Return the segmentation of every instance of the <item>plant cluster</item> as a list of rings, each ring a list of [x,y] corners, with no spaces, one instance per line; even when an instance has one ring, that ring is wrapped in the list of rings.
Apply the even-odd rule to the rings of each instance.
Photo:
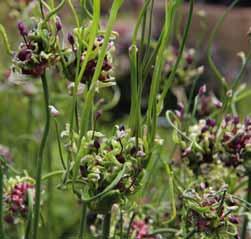
[[[49,239],[62,236],[64,229],[57,225],[58,211],[65,207],[71,212],[64,216],[78,231],[77,238],[151,239],[170,238],[186,239],[199,238],[246,239],[248,234],[251,200],[251,119],[239,111],[238,104],[251,93],[240,82],[251,55],[240,54],[242,61],[241,71],[231,82],[227,82],[213,61],[211,52],[213,39],[226,14],[219,21],[209,38],[208,61],[218,85],[218,91],[209,90],[199,80],[204,74],[204,67],[199,64],[199,49],[187,48],[186,43],[193,16],[194,0],[189,0],[189,10],[182,35],[175,30],[174,23],[181,14],[182,1],[174,0],[163,1],[164,17],[161,33],[154,40],[153,35],[155,0],[143,1],[131,38],[127,61],[130,71],[126,77],[126,85],[130,85],[130,113],[123,119],[112,119],[112,110],[118,103],[120,95],[118,66],[123,65],[122,58],[116,50],[121,38],[114,30],[124,0],[113,0],[105,22],[102,15],[102,0],[61,1],[57,4],[55,0],[40,1],[11,1],[9,7],[18,9],[20,18],[17,24],[19,39],[16,50],[12,50],[5,28],[0,24],[0,35],[12,63],[9,72],[4,75],[9,78],[3,88],[14,91],[21,88],[22,98],[18,95],[21,105],[28,103],[28,114],[24,121],[22,114],[16,116],[14,125],[26,132],[18,138],[9,134],[5,141],[20,146],[18,151],[0,144],[0,239],[16,238],[39,239],[49,235]],[[173,93],[176,110],[167,110],[169,93]],[[68,26],[61,14],[68,14],[69,9],[74,21]],[[12,122],[8,114],[5,119],[8,124]],[[64,202],[62,196],[70,199],[70,203]],[[228,9],[226,13],[236,4],[237,0]],[[42,131],[41,122],[45,125]]]

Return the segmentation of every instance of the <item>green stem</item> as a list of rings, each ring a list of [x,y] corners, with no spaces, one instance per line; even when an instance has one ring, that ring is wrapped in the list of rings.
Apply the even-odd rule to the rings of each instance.
[[[64,169],[66,169],[66,165],[64,161],[63,153],[60,140],[60,137],[58,124],[56,118],[55,119],[55,123],[56,135],[58,147],[60,159],[61,161],[61,163]]]
[[[86,231],[86,227],[87,213],[87,206],[85,202],[83,202],[82,211],[81,221],[80,226],[80,230],[79,239],[83,239]]]
[[[109,239],[110,233],[111,216],[111,212],[107,213],[105,216],[104,214],[103,229],[103,234],[102,239]]]
[[[188,19],[185,28],[184,34],[182,40],[182,42],[179,50],[179,54],[176,61],[175,65],[168,79],[168,80],[165,81],[164,88],[162,92],[159,100],[157,110],[158,108],[158,116],[161,112],[163,107],[164,101],[165,98],[167,94],[175,79],[175,76],[181,60],[185,46],[188,36],[192,21],[194,4],[194,0],[190,0],[190,5]]]
[[[24,238],[26,239],[30,239],[30,234],[32,221],[33,209],[33,194],[31,189],[29,189],[28,192],[28,215],[27,224],[25,232],[25,236]]]
[[[129,224],[126,235],[126,239],[129,239],[131,229],[132,225],[133,222],[136,216],[136,213],[134,212],[131,217],[129,223]]]
[[[0,238],[4,239],[3,221],[3,169],[1,165],[0,166]]]
[[[42,181],[46,180],[52,177],[64,174],[65,170],[57,170],[59,171],[54,171],[47,174],[42,177]]]
[[[43,156],[48,136],[49,133],[50,123],[49,100],[49,94],[46,76],[46,74],[43,74],[41,78],[43,87],[44,95],[45,106],[46,118],[46,122],[42,139],[39,150],[37,164],[36,180],[35,193],[34,217],[33,232],[33,239],[37,239],[38,235],[39,218],[40,212],[41,191],[41,182],[42,174],[43,160]]]
[[[162,36],[160,40],[160,45],[156,56],[156,60],[152,79],[150,92],[148,102],[148,107],[146,119],[147,124],[147,128],[149,132],[148,135],[148,143],[152,148],[153,146],[157,124],[157,101],[160,83],[161,75],[164,65],[165,61],[164,56],[164,52],[166,45],[170,38],[171,34],[171,26],[173,22],[173,19],[177,4],[173,1],[169,1],[171,2],[166,3],[165,17],[165,21],[162,33],[161,34]]]
[[[247,237],[246,238],[247,234],[247,229],[249,221],[247,215],[246,217],[245,215],[244,220],[241,233],[241,239],[246,239]],[[249,203],[251,203],[251,175],[249,172],[248,179],[248,188],[247,197],[246,201]]]
[[[1,23],[0,25],[0,36],[2,37],[5,49],[10,56],[12,56],[13,53],[11,49],[8,37],[6,32],[5,29]]]
[[[101,50],[93,77],[91,83],[89,90],[86,97],[86,100],[81,119],[80,138],[80,143],[83,136],[84,136],[88,129],[91,117],[91,109],[93,104],[93,100],[95,95],[95,90],[97,82],[99,78],[103,63],[106,53],[112,31],[112,29],[115,23],[117,16],[119,10],[123,2],[123,0],[115,0],[113,3],[109,19],[107,25],[106,33],[104,37],[104,41]],[[100,2],[96,1],[97,6],[96,9],[100,9]]]
[[[41,0],[39,0],[40,11],[43,19],[45,18],[44,12],[43,9],[43,4]]]
[[[47,182],[47,196],[48,194],[47,201],[47,215],[48,221],[53,221],[53,184],[53,179],[54,178],[50,177]],[[47,149],[47,164],[48,162],[47,168],[48,172],[52,172],[52,152],[51,145],[52,143],[50,139],[49,142]],[[54,228],[52,223],[47,223],[47,230],[50,232],[47,239],[51,239],[54,234]]]
[[[215,64],[212,57],[212,47],[213,41],[217,32],[218,32],[219,27],[221,27],[224,20],[227,15],[237,3],[240,0],[235,0],[228,8],[222,16],[218,21],[212,32],[209,39],[208,50],[207,54],[209,65],[215,76],[219,82],[220,82],[224,89],[226,92],[228,87],[224,77]]]

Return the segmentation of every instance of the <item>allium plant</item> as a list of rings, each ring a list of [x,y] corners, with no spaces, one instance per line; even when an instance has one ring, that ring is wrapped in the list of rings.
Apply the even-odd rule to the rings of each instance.
[[[183,194],[184,205],[186,213],[183,217],[184,217],[186,234],[188,235],[187,238],[239,238],[238,233],[238,229],[239,219],[235,214],[238,209],[238,205],[231,204],[231,195],[227,194],[227,188],[222,188],[218,191],[214,191],[211,187],[205,188],[199,186],[197,190],[192,189],[185,191]]]
[[[106,24],[102,24],[101,0],[89,1],[85,0],[77,1],[78,7],[70,0],[62,0],[57,6],[53,0],[48,3],[43,0],[34,2],[34,16],[29,20],[19,20],[17,26],[21,41],[14,52],[10,46],[5,29],[0,24],[0,31],[6,50],[12,58],[10,81],[22,84],[40,87],[38,79],[41,79],[45,109],[45,127],[41,138],[36,163],[36,172],[28,175],[36,175],[34,180],[27,176],[28,172],[15,170],[9,151],[0,145],[0,238],[7,238],[5,225],[9,224],[17,226],[21,225],[26,229],[15,238],[36,239],[41,238],[40,233],[41,196],[43,191],[47,195],[48,219],[53,221],[51,199],[53,195],[52,177],[62,176],[57,188],[75,197],[74,203],[82,206],[78,238],[88,238],[89,234],[98,238],[134,238],[138,239],[177,238],[240,238],[246,238],[248,219],[246,209],[250,209],[251,199],[251,167],[250,161],[251,139],[251,120],[247,117],[243,121],[238,112],[237,104],[246,94],[245,87],[241,87],[239,83],[251,54],[246,57],[242,55],[242,68],[232,84],[228,83],[213,61],[211,51],[213,38],[224,17],[220,19],[209,40],[208,59],[213,72],[221,87],[219,92],[209,91],[204,84],[196,92],[199,77],[204,73],[204,68],[197,63],[197,51],[185,46],[192,20],[194,0],[190,0],[187,19],[182,36],[178,39],[178,47],[174,48],[171,42],[178,9],[181,1],[175,0],[164,1],[164,21],[159,38],[153,41],[152,32],[155,0],[147,0],[143,2],[132,36],[132,41],[129,48],[131,100],[129,117],[122,123],[118,122],[109,124],[109,131],[100,126],[103,116],[115,105],[111,100],[104,104],[103,92],[113,92],[116,99],[116,67],[120,58],[116,56],[116,43],[119,39],[119,34],[113,31],[123,0],[113,0],[111,6]],[[163,135],[159,126],[166,103],[166,97],[172,90],[178,102],[176,110],[166,112],[167,121],[173,130],[173,141],[175,145],[173,153],[169,153],[170,136],[167,143],[161,144]],[[58,14],[65,5],[70,9],[76,25],[66,28]],[[56,141],[61,164],[54,170],[54,147]],[[62,110],[58,94],[68,102],[66,112]],[[28,89],[25,94],[29,99],[41,92]],[[55,135],[49,135],[51,118],[55,127]],[[18,1],[24,8],[32,1]],[[247,200],[241,198],[247,188]],[[143,102],[147,104],[147,110],[142,110]],[[47,188],[43,186],[43,180],[48,180]],[[44,171],[45,162],[48,166],[47,175]],[[31,135],[32,129],[28,127],[27,133]],[[240,226],[243,219],[243,228],[240,234]],[[147,210],[141,210],[142,203]],[[41,10],[37,16],[35,10]]]

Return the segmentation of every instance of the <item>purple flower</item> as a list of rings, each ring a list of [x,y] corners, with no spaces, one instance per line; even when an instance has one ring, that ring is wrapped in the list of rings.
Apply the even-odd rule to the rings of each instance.
[[[179,103],[178,104],[178,110],[175,111],[175,115],[176,114],[178,118],[182,119],[184,115],[184,106],[181,102]]]
[[[216,123],[216,121],[212,119],[207,119],[206,122],[207,126],[214,127],[215,127]]]
[[[194,59],[193,60],[193,56],[190,54],[186,57],[186,61],[188,65],[192,64]]]
[[[99,141],[98,140],[94,140],[94,144],[93,142],[94,147],[98,150],[100,147],[101,146]]]
[[[234,216],[230,216],[229,219],[230,222],[234,224],[239,224],[239,219],[238,218]]]
[[[223,104],[223,103],[216,98],[213,98],[213,105],[214,103],[215,107],[220,108],[222,108]]]
[[[10,220],[16,217],[17,216],[25,217],[27,216],[28,208],[28,202],[27,198],[28,194],[28,190],[34,190],[34,185],[26,182],[22,182],[15,185],[10,192],[6,195],[5,199],[5,203],[7,204],[8,209],[8,213],[5,217],[5,221],[8,223],[12,223],[13,220]]]
[[[29,61],[31,59],[32,55],[32,51],[29,49],[25,48],[21,50],[20,51],[17,55],[17,57],[20,61],[24,62],[25,61]]]
[[[206,85],[204,83],[204,85],[200,87],[198,95],[200,96],[198,97],[201,97],[206,93],[207,89]]]

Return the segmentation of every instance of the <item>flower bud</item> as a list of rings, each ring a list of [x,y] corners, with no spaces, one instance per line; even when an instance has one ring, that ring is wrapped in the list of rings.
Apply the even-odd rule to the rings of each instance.
[[[98,150],[100,147],[100,142],[98,140],[94,140],[94,144],[93,142],[94,147]]]
[[[186,58],[186,61],[188,65],[191,65],[192,64],[194,59],[193,60],[193,56],[189,54]]]
[[[52,105],[49,106],[51,116],[56,117],[58,117],[60,114],[60,112]]]
[[[222,108],[223,104],[223,103],[216,98],[213,98],[213,104],[214,104],[216,108]]]
[[[57,32],[61,31],[63,26],[62,27],[62,23],[60,17],[57,16],[56,19],[56,28]]]
[[[98,110],[95,114],[95,119],[98,120],[102,115],[102,111],[100,110]]]
[[[216,123],[216,121],[212,119],[207,119],[206,122],[207,126],[214,127],[215,127]]]
[[[28,28],[27,27],[23,22],[19,21],[17,25],[18,29],[20,33],[20,35],[25,36],[29,35],[28,34]]]
[[[239,224],[239,222],[238,218],[234,216],[230,216],[229,219],[230,222],[234,224]]]
[[[68,37],[67,38],[69,43],[73,46],[75,44],[75,40],[74,37],[72,33],[68,33]]]
[[[204,83],[204,85],[200,87],[198,95],[200,96],[198,97],[201,97],[206,93],[207,89],[206,85]]]
[[[125,126],[121,124],[119,127],[120,132],[121,131],[125,131]]]
[[[182,119],[184,115],[184,105],[182,103],[178,103],[178,110],[175,111],[175,115],[176,114],[178,118]]]

